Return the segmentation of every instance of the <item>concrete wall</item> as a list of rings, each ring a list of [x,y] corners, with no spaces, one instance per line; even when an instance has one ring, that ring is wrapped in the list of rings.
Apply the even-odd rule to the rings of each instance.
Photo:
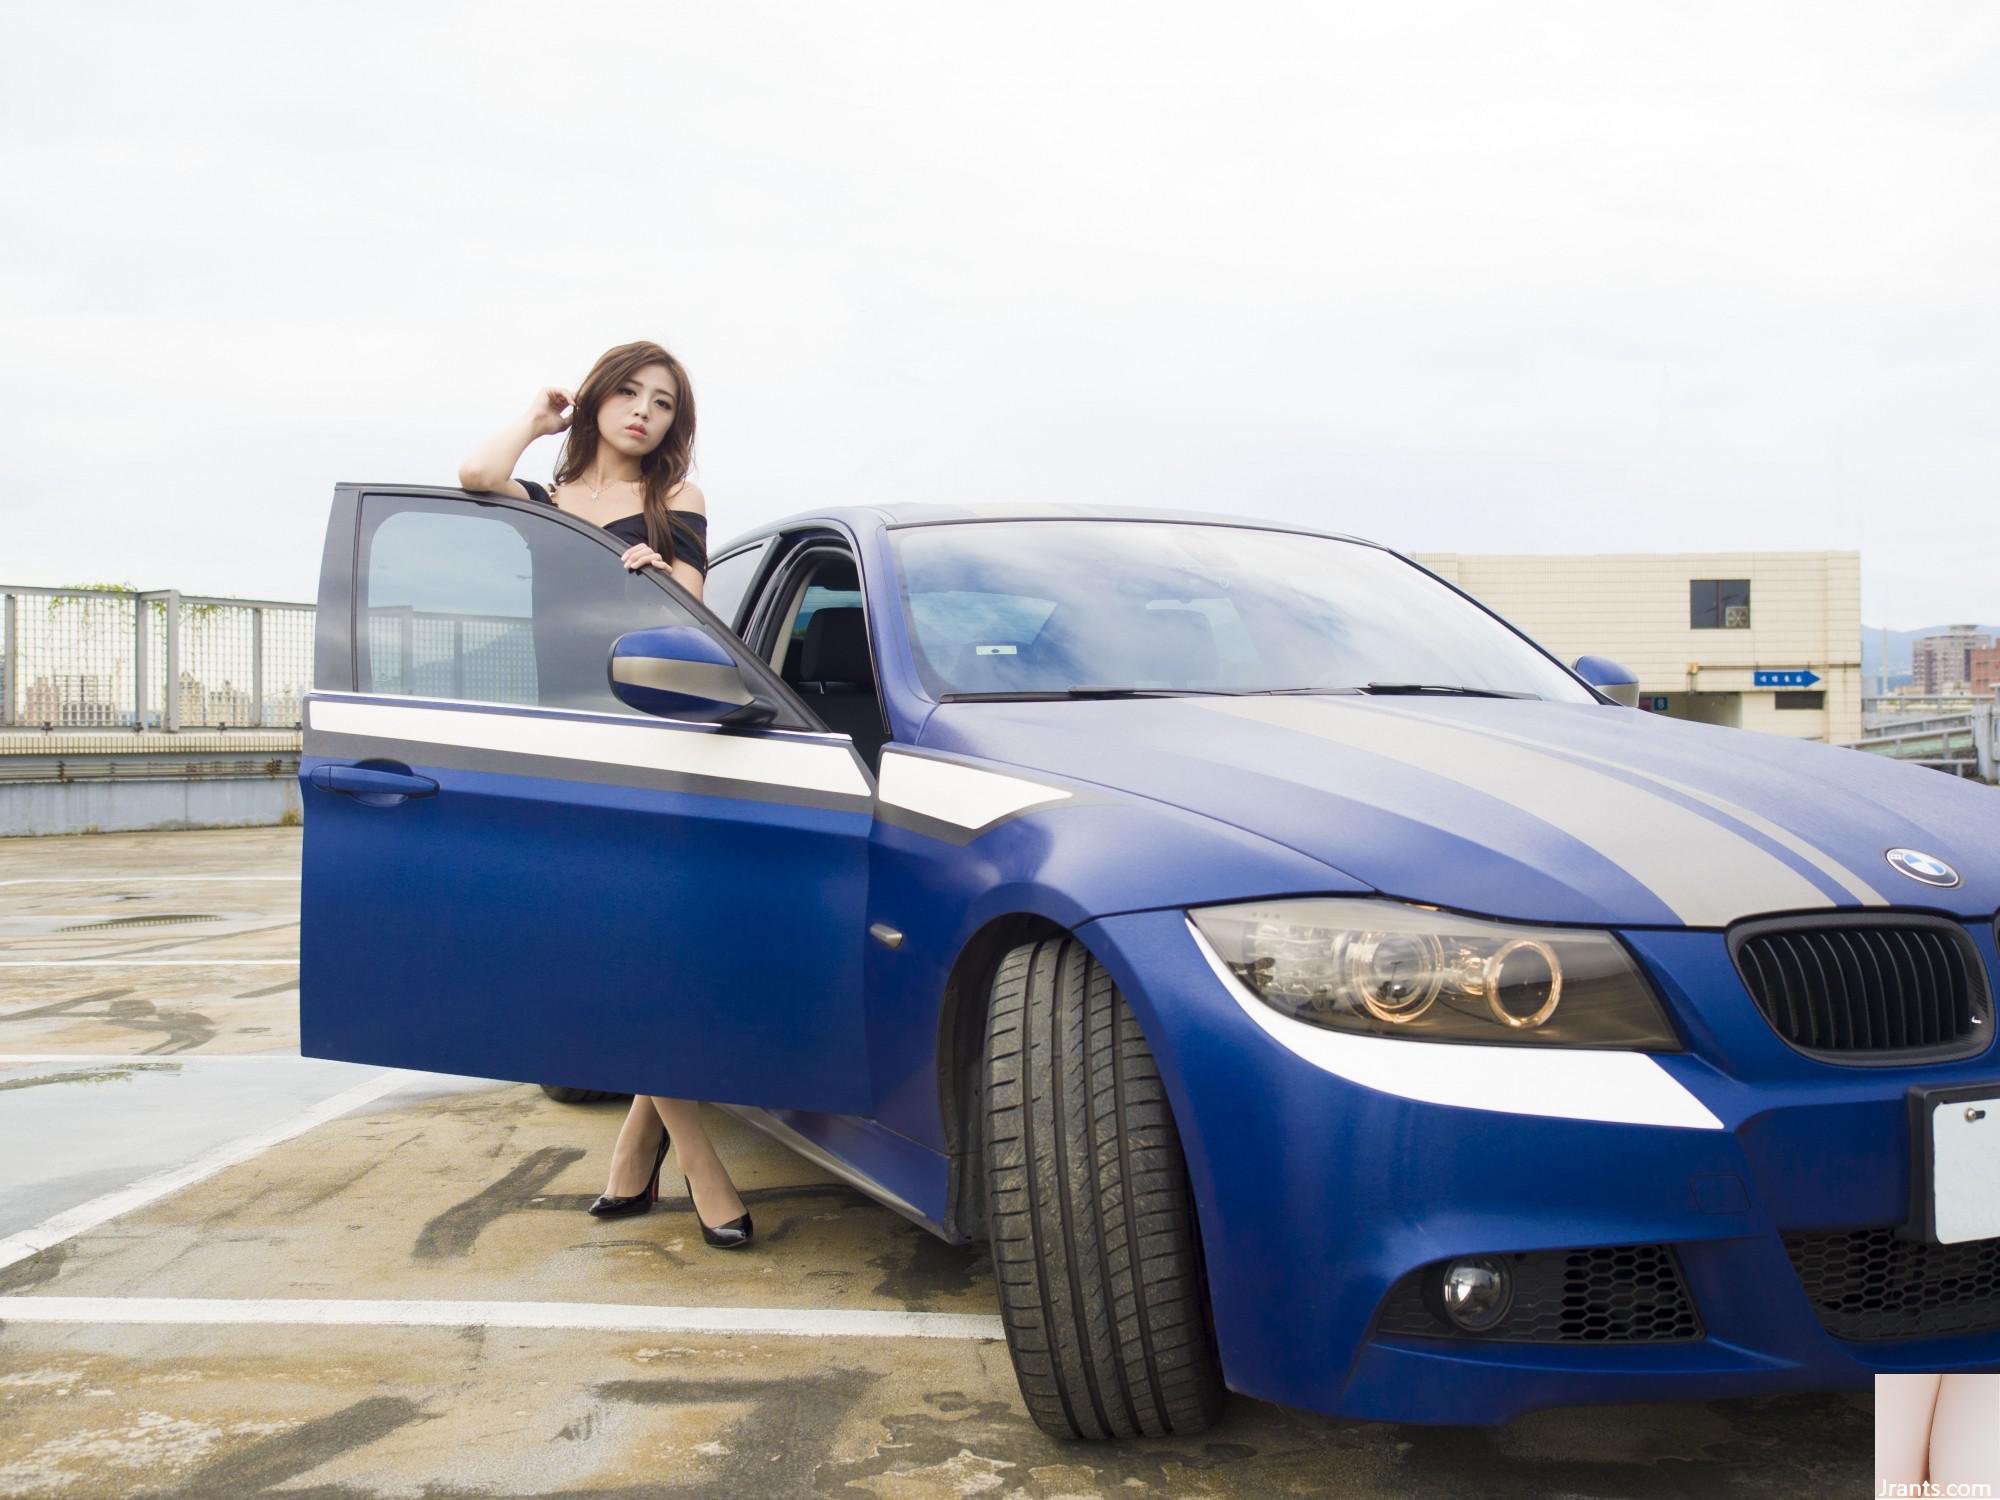
[[[1668,713],[1794,737],[1845,741],[1861,736],[1860,559],[1856,552],[1553,555],[1420,554],[1419,561],[1456,583],[1567,661],[1589,653],[1609,656],[1639,674],[1641,695],[1669,697]],[[1696,579],[1750,579],[1751,626],[1743,629],[1694,629],[1689,622],[1689,584]],[[1823,680],[1814,687],[1827,693],[1824,710],[1779,710],[1774,692],[1751,686],[1757,669],[1811,669]]]
[[[0,783],[0,837],[93,832],[272,825],[300,817],[300,791],[295,777],[224,778],[39,781]]]

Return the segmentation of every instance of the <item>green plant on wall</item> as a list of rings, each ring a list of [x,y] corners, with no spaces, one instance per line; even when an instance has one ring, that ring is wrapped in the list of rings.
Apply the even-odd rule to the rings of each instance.
[[[65,585],[66,592],[49,595],[46,602],[47,618],[52,633],[63,628],[85,636],[98,631],[115,629],[120,633],[114,640],[128,636],[137,589],[128,584],[102,583]]]

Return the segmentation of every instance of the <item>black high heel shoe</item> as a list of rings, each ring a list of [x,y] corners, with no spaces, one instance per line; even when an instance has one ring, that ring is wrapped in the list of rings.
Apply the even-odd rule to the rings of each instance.
[[[711,1228],[701,1221],[697,1210],[697,1218],[705,1243],[712,1247],[730,1249],[738,1249],[750,1245],[753,1231],[751,1216],[747,1211],[735,1219],[715,1228]]]
[[[637,1194],[621,1196],[601,1194],[588,1207],[587,1212],[598,1218],[613,1218],[639,1214],[649,1211],[658,1198],[659,1180],[665,1156],[669,1148],[670,1136],[663,1128],[661,1141],[658,1147],[654,1165],[646,1188]]]

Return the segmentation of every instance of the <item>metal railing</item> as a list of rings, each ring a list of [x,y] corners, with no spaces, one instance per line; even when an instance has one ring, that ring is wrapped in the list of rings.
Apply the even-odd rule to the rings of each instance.
[[[1848,742],[1848,747],[1988,781],[2000,780],[2000,706],[1975,708],[1968,712],[1907,718],[1872,725],[1859,740]]]
[[[364,687],[382,693],[527,704],[537,703],[537,667],[531,621],[525,617],[422,611],[406,606],[370,607],[365,622]]]
[[[312,682],[313,606],[288,602],[189,595],[173,590],[63,589],[0,584],[0,729],[179,731],[184,729],[295,728],[302,722],[302,701]]]

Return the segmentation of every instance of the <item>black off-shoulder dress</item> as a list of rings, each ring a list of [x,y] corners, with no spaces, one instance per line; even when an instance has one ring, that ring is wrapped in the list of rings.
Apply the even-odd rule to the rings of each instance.
[[[671,509],[668,513],[674,561],[691,563],[704,577],[708,569],[707,537],[707,517],[701,514]],[[629,545],[650,543],[645,520],[641,512],[613,520],[602,528]],[[548,488],[538,483],[516,478],[532,499],[541,503],[554,505],[553,497]]]

